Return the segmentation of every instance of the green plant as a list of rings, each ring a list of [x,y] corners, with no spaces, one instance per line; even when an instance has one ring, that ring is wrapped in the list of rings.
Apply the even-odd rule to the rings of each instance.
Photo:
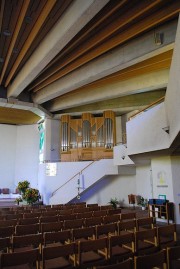
[[[114,209],[116,209],[118,204],[120,203],[118,201],[117,198],[113,198],[115,199],[111,198],[109,203],[111,204]]]
[[[32,204],[40,200],[41,197],[39,191],[36,189],[32,188],[28,188],[23,195],[23,199],[26,201],[27,201],[28,204]]]
[[[30,183],[30,181],[29,183],[26,179],[25,181],[22,181],[18,183],[17,189],[19,190],[20,194],[22,194],[22,196],[25,192],[27,188],[28,190]]]
[[[141,196],[139,205],[141,205],[143,207],[147,207],[148,202],[146,198],[145,200],[145,198]]]
[[[19,206],[19,203],[23,201],[24,200],[20,197],[19,197],[15,199],[15,201]]]

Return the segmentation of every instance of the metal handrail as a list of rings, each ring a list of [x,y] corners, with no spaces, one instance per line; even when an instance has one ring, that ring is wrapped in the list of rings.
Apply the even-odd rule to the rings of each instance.
[[[159,103],[165,99],[165,96],[164,96],[160,98],[154,102],[149,105],[145,108],[139,111],[130,117],[129,120],[130,120],[139,114],[145,111],[149,108],[150,108]]]
[[[93,161],[85,167],[79,172],[77,173],[73,176],[67,181],[59,187],[52,193],[51,197],[54,196],[57,191],[63,187],[69,182],[73,179],[78,175],[83,174],[81,173],[96,161]]]

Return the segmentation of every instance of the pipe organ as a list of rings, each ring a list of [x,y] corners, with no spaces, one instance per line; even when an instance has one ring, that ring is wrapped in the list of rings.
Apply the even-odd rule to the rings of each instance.
[[[78,118],[67,115],[63,115],[61,118],[61,161],[74,161],[91,160],[95,160],[103,158],[113,158],[113,147],[116,143],[115,132],[115,115],[113,111],[105,111],[102,116],[96,116],[90,113],[83,113],[81,117]]]

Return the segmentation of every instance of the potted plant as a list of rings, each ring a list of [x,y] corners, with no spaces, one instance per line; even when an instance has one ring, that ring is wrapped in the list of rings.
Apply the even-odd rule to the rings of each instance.
[[[109,204],[111,204],[114,209],[116,209],[118,204],[120,203],[118,201],[117,198],[113,198],[115,199],[111,198]]]
[[[30,181],[29,183],[26,179],[25,181],[22,181],[18,183],[17,189],[19,190],[20,194],[22,194],[22,196],[25,192],[27,188],[28,190],[30,183]]]
[[[140,200],[140,204],[142,208],[142,210],[145,210],[147,207],[147,203],[148,203],[146,198],[145,200],[145,198],[141,196]]]
[[[26,188],[25,194],[24,192],[23,198],[26,202],[27,200],[27,203],[31,205],[40,200],[41,197],[39,191],[36,189],[32,188],[28,188],[27,190]]]

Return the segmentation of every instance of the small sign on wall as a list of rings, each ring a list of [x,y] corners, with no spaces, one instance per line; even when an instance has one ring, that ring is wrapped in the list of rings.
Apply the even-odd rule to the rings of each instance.
[[[46,176],[56,176],[57,174],[57,163],[47,163],[46,166]]]
[[[166,172],[165,171],[161,171],[157,173],[157,187],[168,187],[167,180]]]

